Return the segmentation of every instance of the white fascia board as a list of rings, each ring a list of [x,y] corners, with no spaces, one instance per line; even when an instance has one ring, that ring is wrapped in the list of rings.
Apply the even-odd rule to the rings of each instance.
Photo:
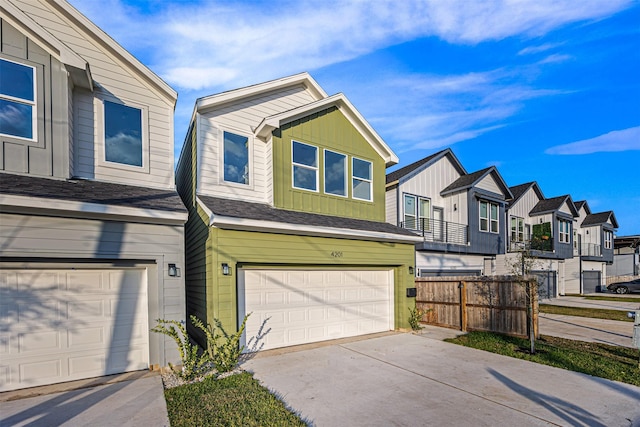
[[[255,96],[267,92],[290,86],[300,85],[304,85],[316,99],[320,100],[327,97],[326,93],[320,86],[307,72],[306,72],[282,78],[225,92],[197,99],[196,102],[195,110],[201,111],[213,108],[229,102],[236,102],[244,98]]]
[[[108,205],[67,200],[58,200],[54,199],[0,194],[0,212],[18,212],[22,213],[47,214],[54,216],[66,216],[120,220],[147,223],[176,224],[184,224],[188,218],[188,213],[150,209],[135,208],[123,206]]]
[[[399,159],[391,149],[368,123],[364,118],[342,93],[338,93],[324,99],[265,118],[254,131],[255,136],[265,141],[273,130],[285,124],[295,120],[309,115],[333,105],[339,108],[347,119],[361,134],[374,149],[384,160],[387,167],[391,166],[398,163]]]
[[[208,217],[209,219],[208,224],[210,227],[213,223],[214,219],[214,215],[212,211],[206,206],[206,204],[201,201],[197,195],[196,196],[196,201],[197,205],[199,205]]]
[[[110,54],[114,56],[134,70],[158,92],[165,98],[170,101],[174,109],[176,104],[178,95],[176,91],[163,80],[131,54],[112,38],[65,0],[46,0],[46,2],[55,10],[61,14],[87,33],[93,36],[94,40],[100,43]]]
[[[74,82],[80,86],[92,89],[92,79],[88,63],[85,60],[46,30],[9,1],[3,3],[0,9],[1,16],[9,22],[13,26],[26,32],[28,36],[45,50],[65,64],[79,70],[79,73],[71,72],[74,78]]]
[[[286,234],[311,236],[341,238],[346,239],[408,243],[414,244],[423,241],[422,237],[418,236],[414,237],[382,232],[316,226],[293,224],[271,221],[256,220],[232,217],[221,216],[212,214],[210,217],[210,226],[214,226],[218,228],[248,231],[253,231]]]

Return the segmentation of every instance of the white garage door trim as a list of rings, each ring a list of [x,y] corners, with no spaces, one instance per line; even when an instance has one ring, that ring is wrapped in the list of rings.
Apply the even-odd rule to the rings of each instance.
[[[149,342],[147,272],[145,268],[82,268],[11,269],[3,268],[0,273],[0,391],[5,391],[149,368]]]
[[[238,270],[238,317],[240,323],[246,313],[252,313],[248,320],[243,340],[250,350],[263,350],[392,330],[394,326],[394,273],[392,269],[322,269],[245,267]],[[259,334],[264,323],[262,332],[269,331],[263,336]],[[261,336],[257,343],[253,337]]]

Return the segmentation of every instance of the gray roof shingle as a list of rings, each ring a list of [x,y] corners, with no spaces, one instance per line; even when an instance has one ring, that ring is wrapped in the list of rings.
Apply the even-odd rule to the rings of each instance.
[[[555,211],[561,208],[567,200],[572,211],[572,215],[577,216],[577,212],[575,212],[575,208],[572,203],[571,199],[569,195],[563,195],[565,196],[560,196],[541,200],[536,204],[530,212],[530,216],[531,215],[541,214]]]
[[[219,198],[208,196],[198,195],[198,197],[214,215],[255,220],[271,221],[290,224],[317,226],[387,233],[403,236],[417,236],[412,232],[385,222],[372,221],[295,211],[274,208],[265,204]]]
[[[187,211],[181,199],[175,190],[166,190],[77,179],[63,180],[11,174],[7,173],[0,173],[0,194],[70,201],[137,208],[186,213]]]
[[[586,226],[604,224],[608,222],[610,218],[615,229],[618,225],[614,215],[613,216],[613,211],[608,211],[592,214],[586,215],[585,219],[581,225]]]

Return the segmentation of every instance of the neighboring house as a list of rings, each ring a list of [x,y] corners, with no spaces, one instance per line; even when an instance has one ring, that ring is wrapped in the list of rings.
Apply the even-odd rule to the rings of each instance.
[[[173,342],[149,331],[158,318],[184,320],[184,281],[178,270],[184,268],[184,225],[188,214],[174,188],[173,117],[177,93],[74,8],[62,0],[3,0],[0,6],[1,43],[0,52],[0,231],[3,237],[0,244],[0,391],[15,389],[166,365],[180,360]]]
[[[419,276],[476,275],[493,275],[496,254],[504,254],[506,229],[504,219],[506,200],[511,198],[511,193],[496,168],[491,167],[469,174],[450,149],[445,149],[388,174],[386,178],[386,219],[390,223],[412,231],[423,238],[416,246],[416,268]]]
[[[610,278],[621,276],[635,276],[640,275],[640,235],[634,235],[630,236],[618,236],[614,238],[614,248],[613,263],[607,265],[607,277],[611,280],[616,280]]]
[[[581,294],[599,292],[606,288],[607,266],[613,263],[613,240],[614,232],[618,225],[616,218],[612,211],[597,213],[592,213],[587,201],[579,201],[574,203],[579,216],[574,224],[573,237],[573,258],[566,260],[565,293],[570,294],[574,293]]]
[[[244,339],[251,345],[261,329],[268,332],[259,340],[257,348],[267,349],[408,327],[408,308],[413,302],[406,289],[413,288],[414,242],[420,240],[415,234],[384,223],[384,168],[397,162],[396,156],[342,93],[330,96],[306,73],[296,75],[198,99],[176,172],[178,190],[189,210],[189,220],[186,226],[187,313],[210,323],[217,317],[228,330],[236,330],[245,314],[250,314]],[[191,330],[198,340],[203,340],[196,330]]]
[[[565,293],[565,260],[573,258],[573,227],[574,219],[578,214],[570,196],[566,195],[552,198],[545,198],[536,181],[510,187],[513,198],[510,202],[506,215],[509,226],[507,253],[499,257],[496,264],[498,274],[513,274],[514,261],[518,252],[530,249],[533,256],[537,258],[534,268],[533,273],[538,275],[540,283],[540,296],[550,298]]]

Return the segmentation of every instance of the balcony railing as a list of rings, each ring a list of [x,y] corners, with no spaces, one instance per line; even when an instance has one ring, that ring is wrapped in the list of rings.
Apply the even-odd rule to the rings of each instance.
[[[424,240],[428,242],[436,242],[465,245],[468,243],[468,226],[466,225],[445,221],[422,218],[418,220],[412,220],[400,223],[400,227],[413,231],[423,236]]]
[[[601,257],[602,255],[602,249],[601,245],[590,243],[583,243],[579,246],[581,250],[580,255],[584,256],[597,257]]]
[[[553,239],[551,238],[546,239],[544,238],[532,238],[528,240],[521,241],[509,240],[509,252],[520,252],[528,250],[535,250],[545,252],[553,252],[554,246]]]

